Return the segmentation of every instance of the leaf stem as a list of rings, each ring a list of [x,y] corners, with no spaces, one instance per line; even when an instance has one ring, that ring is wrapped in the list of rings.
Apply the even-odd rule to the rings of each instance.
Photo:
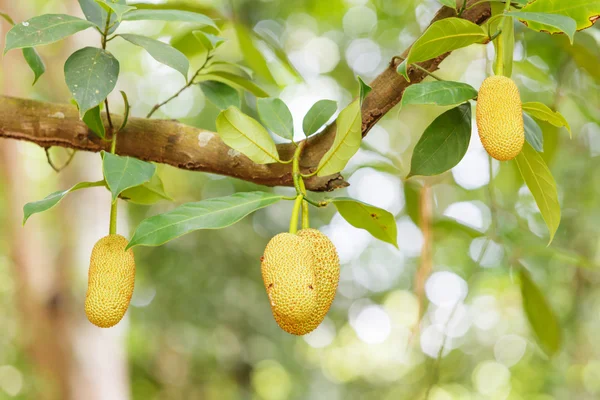
[[[303,202],[303,197],[301,194],[296,197],[290,221],[289,233],[293,234],[297,233],[299,212]]]

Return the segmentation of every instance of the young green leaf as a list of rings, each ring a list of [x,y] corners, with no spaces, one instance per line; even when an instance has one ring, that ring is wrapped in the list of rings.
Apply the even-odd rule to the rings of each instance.
[[[260,118],[264,125],[275,134],[286,139],[293,140],[294,133],[293,126],[293,117],[287,105],[280,98],[259,98],[257,101],[257,107]]]
[[[131,11],[136,9],[136,7],[129,6],[120,4],[116,2],[112,2],[111,0],[95,0],[104,10],[108,12],[109,10],[117,16],[117,21],[121,21],[124,14]]]
[[[577,30],[582,30],[591,27],[598,18],[600,14],[600,3],[596,0],[569,0],[567,7],[564,1],[540,0],[529,2],[522,10],[523,12],[540,13],[546,13],[563,15],[571,18],[576,21]],[[529,28],[539,31],[543,31],[551,33],[558,33],[560,30],[551,25],[540,24],[541,21],[529,22]]]
[[[138,186],[133,187],[125,190],[119,195],[119,198],[126,200],[132,203],[144,205],[151,205],[163,200],[174,201],[165,191],[163,182],[157,172],[152,177],[150,181]]]
[[[401,104],[403,106],[412,104],[417,105],[425,104],[443,106],[453,106],[461,104],[476,97],[478,93],[473,87],[465,83],[449,81],[431,81],[411,85],[406,88],[402,97]]]
[[[257,97],[268,97],[268,93],[261,88],[253,82],[245,78],[238,75],[226,72],[220,71],[212,71],[206,74],[202,74],[196,78],[196,82],[213,81],[221,82],[229,85],[236,88],[244,89],[253,94]]]
[[[411,162],[411,170],[408,177],[419,175],[429,176],[440,174],[456,166],[462,159],[466,153],[470,141],[471,133],[471,106],[468,102],[444,113],[434,120],[425,131],[414,149]]]
[[[34,80],[32,84],[33,86],[37,82],[40,77],[44,74],[46,70],[45,65],[43,61],[37,52],[34,48],[23,48],[22,50],[24,58],[31,69],[34,73]]]
[[[133,44],[143,48],[157,61],[174,69],[182,74],[187,81],[188,78],[189,62],[186,56],[178,50],[167,44],[157,40],[148,37],[132,34],[119,34],[119,36]]]
[[[526,113],[523,113],[524,127],[525,133],[525,137],[527,141],[535,150],[539,152],[543,152],[543,134],[541,129],[537,123]]]
[[[303,130],[306,136],[308,137],[315,133],[326,123],[330,120],[337,110],[337,103],[332,100],[319,100],[310,108],[303,120]]]
[[[201,89],[208,100],[218,108],[221,110],[225,110],[231,106],[241,107],[241,99],[239,91],[226,84],[221,82],[208,81],[200,84]]]
[[[64,67],[65,79],[67,85],[79,107],[80,116],[83,117],[87,111],[101,103],[115,87],[119,73],[119,63],[113,55],[103,49],[91,47],[85,47],[72,54],[67,60]]]
[[[456,0],[438,0],[442,5],[455,9],[456,9],[457,3],[456,5]]]
[[[120,91],[121,94],[123,99],[124,105],[124,112],[123,119],[121,125],[117,131],[121,131],[126,127],[129,120],[130,113],[131,109],[129,101],[127,95],[124,91]]]
[[[549,230],[551,244],[560,223],[561,215],[561,211],[558,199],[557,187],[553,177],[540,154],[533,149],[528,143],[524,143],[523,150],[515,159],[518,168],[525,182],[533,196],[537,204],[543,218]]]
[[[282,196],[277,194],[261,192],[248,192],[244,193],[237,193],[231,196],[209,199],[198,202],[184,204],[171,211],[151,217],[142,221],[138,226],[127,248],[139,245],[150,246],[157,246],[191,232],[202,229],[219,229],[232,225],[251,213],[257,210],[278,202],[282,200]]]
[[[394,216],[389,212],[383,209],[350,198],[342,197],[332,199],[332,202],[342,217],[354,227],[367,230],[373,236],[378,239],[398,247],[397,240],[397,228]]]
[[[543,292],[536,286],[529,273],[524,267],[520,267],[520,276],[521,292],[524,311],[536,337],[542,349],[550,356],[554,355],[561,347],[562,337],[561,329],[558,321],[553,311],[544,296]]]
[[[554,28],[561,32],[564,32],[569,38],[572,45],[577,28],[577,23],[574,19],[564,15],[533,12],[508,12],[506,15],[514,16],[522,22],[526,22],[529,28],[538,31],[549,32],[544,28],[549,27]],[[537,24],[537,29],[535,24],[532,26],[531,22],[540,24],[544,27],[542,28]]]
[[[149,182],[155,173],[156,167],[154,164],[146,162],[130,157],[123,157],[106,152],[102,152],[103,160],[103,173],[108,187],[112,194],[113,203],[124,190]]]
[[[364,82],[360,76],[358,76],[357,79],[359,83],[359,91],[360,103],[362,104],[367,95],[372,91],[372,89],[369,85]]]
[[[356,99],[351,104],[341,111],[336,121],[336,135],[333,143],[331,147],[321,159],[317,168],[317,176],[325,176],[340,172],[346,165],[349,160],[359,150],[362,139],[362,121],[360,99]]]
[[[69,193],[81,189],[92,187],[104,186],[106,182],[102,181],[96,182],[83,182],[79,183],[67,190],[54,192],[43,199],[36,202],[27,203],[24,207],[23,212],[24,210],[23,226],[31,215],[45,211],[55,206]]]
[[[246,63],[256,74],[260,76],[268,82],[273,84],[277,83],[270,71],[265,58],[255,45],[253,40],[254,34],[246,27],[239,23],[235,23],[235,30],[240,49]]]
[[[87,20],[93,23],[102,31],[106,28],[107,22],[108,12],[103,8],[94,0],[78,0],[81,8]],[[113,33],[117,29],[120,24],[117,20],[115,13],[111,13],[109,25],[110,28],[108,33]],[[126,7],[126,0],[116,0],[112,2]]]
[[[100,106],[95,106],[97,107],[92,108],[86,112],[82,119],[85,124],[99,137],[103,139],[105,138],[105,129],[103,121],[101,117]]]
[[[223,141],[232,148],[244,154],[254,162],[258,164],[265,164],[278,162],[279,158],[276,146],[269,134],[262,125],[252,118],[243,113],[237,107],[230,107],[226,110],[221,112],[217,118],[216,122],[217,132]]]
[[[250,69],[241,65],[223,61],[214,61],[207,66],[204,71],[206,74],[210,74],[214,72],[225,73],[237,76],[248,80],[252,79],[253,75],[253,71]],[[266,95],[261,97],[267,97]]]
[[[200,30],[197,30],[192,32],[198,41],[208,50],[213,50],[217,48],[226,41],[226,39],[214,35]]]
[[[528,102],[522,104],[522,109],[530,115],[535,118],[539,120],[545,121],[557,127],[564,127],[568,130],[571,137],[572,137],[572,133],[571,128],[569,124],[563,115],[558,112],[552,111],[549,107],[542,103],[536,102]]]
[[[406,72],[406,67],[411,64],[428,60],[448,52],[482,41],[487,37],[487,33],[478,25],[464,19],[452,17],[435,22],[417,39],[411,48],[406,59],[401,65],[404,64],[403,68],[398,67],[400,73],[404,71],[403,75],[408,80]]]
[[[20,48],[33,47],[49,44],[60,40],[79,32],[95,25],[91,22],[67,15],[63,14],[45,14],[20,23],[13,26],[6,36],[6,42],[4,51],[5,55],[9,50]]]
[[[188,11],[176,10],[164,10],[142,9],[139,9],[128,12],[123,16],[123,20],[128,21],[153,20],[166,21],[174,21],[195,23],[199,25],[208,26],[218,29],[214,21],[210,18],[203,14]]]
[[[4,12],[0,11],[0,17],[4,18],[9,24],[13,25],[15,24],[13,19],[10,16],[10,15]]]

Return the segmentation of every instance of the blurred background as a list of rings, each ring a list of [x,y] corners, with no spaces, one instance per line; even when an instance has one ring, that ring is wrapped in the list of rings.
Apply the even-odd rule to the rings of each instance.
[[[541,101],[564,114],[574,130],[572,140],[566,131],[543,123],[545,158],[557,181],[563,218],[555,239],[549,248],[546,226],[514,163],[490,163],[475,131],[467,154],[460,164],[442,176],[406,180],[413,148],[426,126],[446,109],[432,106],[394,108],[374,127],[344,174],[352,186],[339,192],[389,210],[397,219],[399,249],[372,238],[366,231],[355,229],[329,208],[312,212],[312,225],[327,234],[337,247],[342,262],[340,286],[333,306],[321,327],[305,337],[294,337],[280,330],[273,320],[261,278],[259,259],[269,238],[287,229],[292,202],[286,202],[261,210],[228,229],[192,233],[158,248],[136,248],[137,273],[135,291],[127,317],[116,327],[105,331],[88,323],[83,308],[92,245],[108,232],[110,195],[101,187],[74,193],[49,212],[35,216],[22,228],[22,205],[84,180],[101,180],[100,155],[79,152],[71,165],[58,175],[48,164],[44,150],[27,142],[0,140],[0,399],[142,399],[433,399],[529,399],[600,399],[600,272],[600,179],[596,178],[600,165],[600,31],[597,26],[577,34],[573,48],[565,37],[532,32],[517,24],[514,75],[524,101]],[[356,74],[369,82],[420,35],[441,5],[433,0],[295,0],[176,1],[156,0],[134,5],[200,11],[218,20],[228,41],[217,51],[218,58],[254,68],[256,82],[289,105],[299,134],[304,113],[320,98],[339,101],[339,110],[357,94]],[[30,85],[33,78],[19,52],[9,52],[0,63],[2,94],[65,103],[71,99],[63,78],[63,62],[76,48],[99,44],[98,33],[90,29],[62,42],[39,48],[48,70],[34,88]],[[129,237],[140,220],[183,203],[255,189],[292,193],[288,188],[268,189],[234,179],[160,166],[160,172],[175,203],[162,202],[150,207],[120,203],[119,232]],[[122,66],[117,89],[127,91],[135,116],[144,116],[157,101],[167,98],[184,84],[183,77],[123,40],[108,43]],[[558,316],[564,337],[561,350],[551,359],[539,347],[524,314],[516,269],[524,264]],[[453,53],[441,64],[440,77],[467,82],[476,88],[491,71],[492,44],[476,45]],[[196,85],[156,114],[159,118],[177,118],[190,125],[213,130],[218,111]],[[122,23],[120,32],[140,33],[171,42],[193,60],[198,46],[190,38],[192,25],[153,21]],[[43,13],[64,13],[84,17],[76,0],[0,0],[0,8],[19,22]],[[237,44],[236,31],[251,33],[257,53]],[[123,112],[117,90],[110,97],[112,112]],[[63,148],[49,152],[58,165],[69,156]],[[255,98],[246,94],[245,111],[255,115]],[[10,26],[0,23],[1,42]]]

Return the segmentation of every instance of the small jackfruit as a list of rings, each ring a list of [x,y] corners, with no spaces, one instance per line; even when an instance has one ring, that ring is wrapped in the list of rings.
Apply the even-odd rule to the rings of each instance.
[[[116,325],[124,316],[128,308],[134,290],[135,270],[135,262],[132,249],[125,251],[128,242],[125,237],[115,234],[111,234],[100,239],[94,246],[91,254],[88,278],[88,286],[85,303],[85,312],[90,322],[99,327],[106,328]]]
[[[521,101],[519,91],[515,83],[509,78],[502,76],[493,76],[485,79],[480,88],[477,101],[476,120],[481,141],[485,149],[491,157],[501,161],[511,160],[517,156],[521,151],[525,140]]]
[[[261,269],[263,279],[270,302],[274,318],[280,327],[287,332],[296,335],[303,335],[315,329],[323,320],[329,309],[335,295],[339,278],[339,259],[334,246],[326,236],[314,229],[305,229],[296,234],[282,233],[275,236],[266,247],[262,260]]]

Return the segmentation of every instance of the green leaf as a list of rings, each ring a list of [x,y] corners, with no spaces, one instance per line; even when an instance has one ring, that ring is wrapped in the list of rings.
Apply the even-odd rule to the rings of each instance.
[[[407,61],[406,59],[401,63],[399,64],[396,70],[398,74],[399,74],[405,78],[407,82],[411,82],[410,81],[408,74],[408,68]]]
[[[86,112],[82,119],[87,126],[99,137],[105,140],[105,129],[103,121],[101,115],[100,106],[95,106],[97,107],[92,108]]]
[[[106,10],[99,5],[95,0],[79,0],[80,6],[87,20],[95,24],[99,29],[103,31],[106,27],[108,14]],[[119,24],[117,20],[117,16],[112,12],[110,19],[109,26],[113,26],[109,29],[108,33],[112,33],[118,28]],[[118,0],[115,2],[121,5],[126,5],[126,0]]]
[[[67,190],[54,192],[40,201],[28,203],[23,207],[24,214],[23,223],[24,225],[31,215],[45,211],[57,205],[68,193],[85,188],[102,186],[106,185],[104,181],[99,181],[97,182],[85,182],[79,183]]]
[[[544,296],[543,292],[536,286],[529,273],[524,267],[520,267],[520,274],[521,292],[524,311],[536,337],[542,349],[550,356],[554,355],[561,347],[562,337],[561,329],[558,321],[553,311]]]
[[[121,21],[124,14],[131,11],[136,9],[136,7],[129,6],[121,4],[115,1],[109,0],[95,0],[107,13],[110,9],[117,17],[117,21]]]
[[[419,175],[429,176],[440,174],[450,169],[458,164],[462,159],[466,153],[470,141],[471,133],[471,106],[468,102],[442,114],[433,121],[425,131],[416,146],[413,153],[411,163],[411,170],[408,177]]]
[[[525,112],[523,114],[525,137],[527,141],[535,150],[539,152],[543,152],[543,134],[541,129],[537,123]]]
[[[282,200],[282,196],[277,194],[261,192],[245,192],[225,197],[208,199],[199,202],[183,204],[171,211],[151,217],[142,221],[138,226],[127,248],[139,245],[150,246],[157,246],[191,232],[202,229],[219,229],[232,225],[251,213],[257,210],[278,202]]]
[[[124,190],[119,196],[120,198],[136,204],[147,205],[151,205],[163,200],[174,201],[171,197],[166,194],[163,182],[158,173],[155,173],[149,182]]]
[[[528,103],[523,103],[522,108],[523,110],[533,117],[540,120],[545,121],[557,127],[564,127],[568,130],[571,137],[572,137],[572,133],[571,128],[569,124],[563,115],[558,112],[552,111],[549,107],[542,103],[536,102],[526,102]]]
[[[528,143],[525,143],[522,151],[515,159],[519,170],[525,182],[533,196],[540,210],[542,216],[548,227],[550,236],[550,243],[551,243],[560,223],[561,213],[556,184],[551,173],[540,154],[533,149]]]
[[[238,64],[233,64],[229,62],[221,61],[214,61],[207,66],[204,71],[207,75],[213,72],[225,73],[234,75],[248,80],[253,78],[253,71],[246,67],[242,66]],[[262,96],[267,97],[268,95]]]
[[[0,12],[0,17],[4,18],[9,24],[13,25],[15,24],[13,19],[8,14],[1,11]]]
[[[455,9],[457,5],[456,0],[438,0],[442,5]]]
[[[89,47],[85,47],[72,54],[67,60],[64,67],[65,79],[67,85],[79,107],[80,116],[83,117],[87,111],[101,103],[115,87],[119,73],[119,63],[113,55],[106,51],[99,48]]]
[[[293,124],[293,117],[287,105],[280,98],[261,98],[257,100],[257,107],[260,118],[264,125],[275,134],[286,139],[293,140],[294,133]]]
[[[515,41],[514,34],[514,22],[512,17],[506,16],[501,18],[494,31],[499,28],[502,32],[493,42],[496,54],[495,55],[493,68],[495,75],[502,75],[510,78],[512,74],[513,61],[514,45]],[[505,5],[497,5],[501,12]]]
[[[359,83],[359,91],[360,103],[362,104],[367,95],[372,91],[372,89],[369,85],[364,82],[360,76],[356,76]]]
[[[19,48],[34,47],[49,44],[60,40],[79,32],[95,25],[91,22],[67,15],[63,14],[45,14],[15,25],[11,29],[6,36],[6,43],[4,53],[10,50]]]
[[[482,41],[487,38],[487,33],[478,25],[464,19],[452,17],[440,20],[432,24],[415,42],[411,48],[405,61],[407,65],[413,63],[425,61],[454,50]]]
[[[254,35],[253,32],[240,23],[235,23],[235,29],[240,49],[246,63],[256,74],[260,76],[268,82],[276,85],[276,82],[268,67],[267,62],[265,58],[255,45],[253,39]]]
[[[221,112],[216,120],[217,133],[225,143],[232,148],[244,154],[254,162],[258,164],[265,164],[277,162],[279,161],[278,151],[272,139],[267,131],[259,122],[243,113],[237,107],[230,107],[226,110]]]
[[[473,239],[484,236],[484,232],[479,231],[479,230],[472,227],[464,224],[460,222],[453,218],[443,217],[436,220],[433,224],[434,234],[442,236],[450,235],[451,236],[456,236],[458,232],[462,233]]]
[[[367,230],[373,236],[378,239],[398,247],[397,240],[397,228],[394,216],[389,212],[383,209],[350,198],[342,197],[332,199],[332,202],[342,217],[354,227]]]
[[[431,81],[411,85],[406,88],[402,97],[401,104],[402,106],[414,104],[425,104],[443,106],[455,106],[477,97],[478,93],[473,87],[465,83],[449,81]]]
[[[212,27],[218,30],[216,25],[212,19],[203,14],[193,12],[178,10],[162,10],[142,9],[139,9],[128,12],[123,16],[123,20],[130,21],[150,20],[171,21],[188,22]]]
[[[112,194],[113,203],[124,190],[140,185],[149,181],[155,173],[156,167],[154,164],[142,161],[136,158],[119,156],[106,152],[102,152],[103,160],[103,173],[108,187]]]
[[[133,44],[143,48],[157,61],[174,69],[182,74],[187,81],[188,78],[189,62],[186,56],[178,50],[167,44],[157,40],[143,36],[132,34],[119,34],[119,36]]]
[[[239,91],[226,84],[221,82],[214,82],[210,81],[208,82],[204,82],[200,84],[202,91],[209,101],[221,110],[224,110],[231,106],[241,107],[241,99]]]
[[[305,116],[303,122],[303,130],[306,136],[308,137],[315,133],[326,123],[330,120],[337,110],[337,103],[332,100],[319,100],[311,107]]]
[[[217,48],[227,40],[225,39],[200,30],[196,30],[192,32],[196,38],[205,48],[209,50],[213,50]]]
[[[37,52],[34,48],[23,48],[22,50],[24,58],[31,69],[34,73],[34,80],[32,84],[33,86],[37,82],[40,77],[44,74],[46,70],[45,65],[43,61]]]
[[[118,131],[122,131],[127,125],[129,120],[130,112],[131,109],[129,101],[127,95],[124,91],[120,91],[121,94],[123,99],[124,105],[124,111],[123,120],[120,127],[119,127]]]
[[[245,78],[231,73],[220,71],[212,71],[209,73],[200,75],[196,79],[197,82],[212,81],[216,81],[224,83],[234,87],[246,90],[253,94],[257,97],[269,97],[268,93],[266,92],[253,82]]]
[[[320,161],[316,171],[318,176],[326,176],[340,172],[351,158],[359,150],[362,139],[362,124],[360,99],[356,99],[351,104],[341,111],[336,121],[336,135],[333,143],[331,147],[325,154]]]
[[[600,16],[600,0],[571,0],[567,1],[547,0],[537,0],[530,3],[521,10],[524,12],[549,13],[563,15],[575,19],[577,30],[581,30],[591,27],[596,19]],[[556,27],[537,23],[541,21],[537,21],[529,24],[530,28],[535,30],[544,31],[555,33],[559,31]]]
[[[508,12],[506,15],[514,16],[522,22],[526,22],[529,28],[538,31],[548,32],[547,26],[554,29],[565,33],[569,38],[572,45],[577,28],[577,22],[572,18],[563,15],[534,12]],[[537,25],[534,23],[540,23]]]

